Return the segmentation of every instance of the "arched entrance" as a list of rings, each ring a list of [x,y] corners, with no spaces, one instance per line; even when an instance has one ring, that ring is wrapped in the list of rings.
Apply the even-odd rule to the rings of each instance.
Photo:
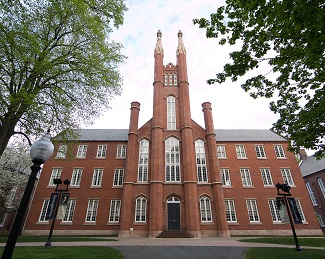
[[[168,230],[180,230],[180,201],[178,198],[174,197],[170,197],[167,201],[167,205],[168,223]]]

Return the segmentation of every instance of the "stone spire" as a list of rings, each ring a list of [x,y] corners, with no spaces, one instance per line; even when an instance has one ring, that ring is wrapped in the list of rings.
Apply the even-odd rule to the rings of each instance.
[[[178,35],[178,46],[176,52],[177,56],[181,53],[185,54],[186,56],[186,51],[183,40],[183,32],[182,34],[181,30],[179,30]]]
[[[154,54],[160,53],[160,54],[164,55],[164,51],[162,46],[162,42],[161,40],[162,34],[160,30],[158,30],[157,35],[157,40],[155,49]]]

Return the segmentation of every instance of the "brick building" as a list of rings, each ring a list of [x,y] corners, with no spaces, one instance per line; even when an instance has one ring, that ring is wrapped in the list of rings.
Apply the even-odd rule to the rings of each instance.
[[[44,166],[25,225],[24,232],[30,234],[47,234],[50,228],[50,222],[44,219],[51,193],[54,189],[53,178],[71,179],[69,206],[63,219],[56,223],[55,232],[59,234],[115,234],[121,237],[155,237],[167,230],[183,230],[195,237],[259,234],[291,234],[290,225],[281,223],[275,200],[277,191],[274,186],[277,182],[290,184],[304,223],[296,226],[298,234],[320,234],[321,232],[296,161],[294,154],[286,150],[289,141],[269,130],[214,130],[211,104],[207,102],[202,104],[205,129],[191,119],[186,56],[182,32],[178,32],[177,61],[176,65],[171,64],[163,65],[163,49],[161,40],[162,34],[158,30],[156,46],[154,52],[154,74],[153,117],[142,126],[138,127],[140,103],[132,102],[129,129],[79,130],[77,139],[71,142],[58,144],[52,158]]]
[[[305,150],[300,150],[300,156],[302,160],[299,166],[308,192],[317,218],[323,232],[325,232],[325,158],[318,160],[313,156],[307,157]]]

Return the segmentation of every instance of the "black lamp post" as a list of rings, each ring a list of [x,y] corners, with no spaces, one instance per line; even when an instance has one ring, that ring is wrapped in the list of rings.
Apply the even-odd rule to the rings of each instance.
[[[30,154],[33,164],[31,167],[31,173],[24,193],[13,224],[4,250],[2,255],[2,259],[11,259],[17,240],[26,212],[34,186],[35,182],[37,179],[37,175],[41,168],[41,165],[47,161],[51,156],[53,152],[54,147],[50,140],[49,130],[41,139],[34,142],[30,149]]]
[[[51,239],[53,231],[55,224],[56,219],[59,206],[59,202],[61,201],[62,193],[62,192],[67,191],[68,191],[68,187],[70,183],[71,182],[67,179],[63,182],[66,186],[66,189],[58,189],[58,186],[63,183],[61,179],[53,179],[53,182],[56,186],[55,192],[59,192],[59,196],[58,201],[56,204],[55,210],[54,212],[54,216],[52,220],[51,228],[49,234],[47,242],[45,243],[45,247],[47,248],[51,248]]]
[[[289,218],[290,223],[296,246],[295,250],[301,252],[302,250],[298,243],[298,239],[296,234],[294,225],[291,214],[291,210],[289,208],[287,197],[287,196],[291,196],[290,189],[292,188],[287,184],[282,184],[278,183],[274,186],[277,188],[277,194],[284,197],[284,201]],[[282,190],[281,194],[280,191],[280,190]]]

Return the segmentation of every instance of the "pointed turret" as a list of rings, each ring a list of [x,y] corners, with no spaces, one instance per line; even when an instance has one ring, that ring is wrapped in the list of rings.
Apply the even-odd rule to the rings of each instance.
[[[181,30],[179,30],[178,35],[178,46],[176,52],[177,57],[180,53],[182,53],[186,55],[186,51],[183,40],[183,32],[182,34]]]
[[[164,51],[162,46],[162,42],[161,40],[162,34],[160,30],[158,30],[157,35],[157,39],[156,46],[154,52],[154,54],[160,53],[160,54],[164,55]]]

